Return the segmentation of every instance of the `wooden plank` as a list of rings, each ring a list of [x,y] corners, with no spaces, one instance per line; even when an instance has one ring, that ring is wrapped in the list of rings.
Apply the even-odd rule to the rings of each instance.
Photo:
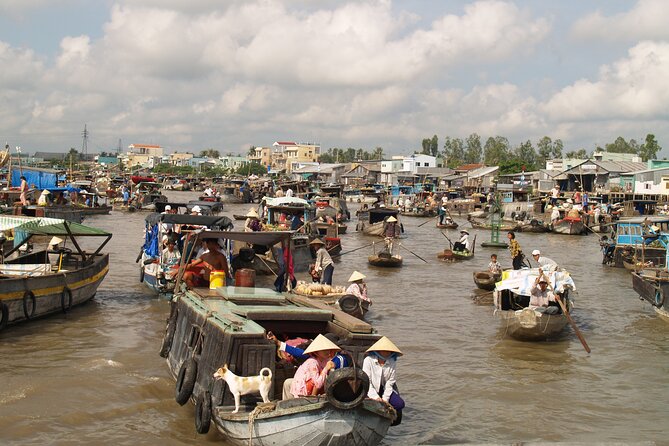
[[[241,315],[252,320],[268,320],[321,321],[328,321],[332,320],[332,311],[329,309],[325,310],[321,309],[298,307],[280,307],[276,308],[264,306],[246,306],[238,306],[232,309],[233,313]]]
[[[325,309],[329,309],[334,316],[334,323],[342,327],[351,332],[364,333],[372,333],[373,329],[371,325],[334,307],[307,297],[296,295],[292,295],[287,299],[296,304],[306,306],[313,308]]]

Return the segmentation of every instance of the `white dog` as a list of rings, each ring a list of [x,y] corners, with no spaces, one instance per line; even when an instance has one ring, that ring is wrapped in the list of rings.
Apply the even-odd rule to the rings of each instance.
[[[223,379],[227,384],[230,391],[233,395],[235,400],[235,409],[233,413],[237,413],[239,409],[241,395],[243,395],[260,392],[264,403],[268,403],[272,380],[272,371],[268,368],[262,368],[257,376],[245,377],[241,377],[236,375],[228,369],[228,365],[226,364],[214,373],[214,378],[219,379]]]

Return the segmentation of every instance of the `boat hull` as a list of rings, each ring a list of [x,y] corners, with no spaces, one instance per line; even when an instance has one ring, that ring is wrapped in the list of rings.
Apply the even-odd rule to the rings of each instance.
[[[1,281],[0,301],[8,310],[8,325],[16,324],[43,317],[51,314],[65,312],[74,306],[82,304],[93,298],[100,284],[108,272],[109,255],[105,254],[97,256],[92,264],[75,270],[39,276],[32,276],[27,278],[5,279]]]
[[[669,278],[665,277],[654,277],[641,271],[642,272],[631,272],[633,288],[641,298],[651,304],[657,313],[665,317],[669,317]]]
[[[312,398],[318,402],[291,407],[289,403],[284,410],[281,405],[292,401],[282,401],[277,405],[277,409],[271,412],[258,414],[250,425],[248,414],[233,414],[223,411],[233,409],[220,407],[215,411],[214,420],[218,429],[232,445],[246,446],[250,444],[266,446],[307,444],[317,446],[358,446],[379,444],[387,432],[390,423],[389,419],[379,415],[381,409],[376,401],[366,401],[355,409],[345,410],[337,409],[322,399]],[[251,428],[253,433],[249,439]]]
[[[495,274],[485,271],[480,272],[473,272],[473,278],[475,283],[478,288],[483,290],[490,291],[494,290],[496,282],[501,279],[501,274]]]
[[[403,258],[399,255],[395,255],[391,257],[380,257],[377,255],[370,255],[368,258],[368,263],[374,266],[381,267],[389,267],[394,268],[401,267],[403,262]]]
[[[552,232],[560,234],[573,235],[581,235],[586,234],[586,228],[583,222],[579,220],[560,220],[552,227]]]
[[[562,314],[551,315],[543,313],[539,313],[525,307],[524,309],[516,311],[497,311],[496,313],[502,321],[503,328],[506,334],[515,339],[523,341],[544,341],[554,337],[560,334],[568,323],[567,317]]]

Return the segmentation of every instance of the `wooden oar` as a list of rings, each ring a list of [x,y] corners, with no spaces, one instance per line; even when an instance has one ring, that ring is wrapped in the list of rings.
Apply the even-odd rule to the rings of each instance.
[[[345,254],[351,253],[361,249],[366,248],[371,246],[376,242],[372,242],[372,243],[348,251],[331,256],[332,258],[337,257],[339,257]]]
[[[403,248],[421,260],[426,263],[428,263],[426,260],[412,251],[410,250],[400,243],[399,242],[399,246]]]
[[[419,225],[418,226],[418,227],[422,227],[424,225],[428,223],[432,220],[439,217],[439,215],[435,216],[422,223]]]
[[[556,293],[555,298],[559,304],[563,312],[567,318],[572,327],[587,353],[591,353],[591,350],[583,336],[568,311],[565,305]]]

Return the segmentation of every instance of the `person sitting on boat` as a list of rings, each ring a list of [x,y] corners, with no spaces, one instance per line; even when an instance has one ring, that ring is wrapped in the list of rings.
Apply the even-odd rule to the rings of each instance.
[[[44,189],[39,197],[37,202],[38,206],[48,206],[49,202],[48,196],[50,193],[48,190]]]
[[[326,249],[325,244],[322,240],[317,238],[312,241],[309,244],[315,247],[316,251],[316,260],[312,270],[319,275],[321,284],[332,285],[332,280],[334,269],[334,264],[330,255]]]
[[[456,251],[469,251],[469,235],[468,231],[464,229],[460,231],[461,235],[461,237],[458,241],[453,244],[453,250]]]
[[[295,398],[314,395],[318,395],[323,393],[328,372],[336,367],[332,360],[337,353],[341,350],[337,345],[324,336],[319,334],[303,353],[311,355],[297,370],[293,379],[288,382],[284,382],[284,399]]]
[[[251,208],[246,215],[247,218],[245,222],[244,228],[244,232],[257,232],[262,230],[262,225],[260,222],[258,214],[255,209]]]
[[[390,341],[387,337],[384,336],[366,350],[368,354],[363,361],[363,371],[369,376],[369,383],[368,398],[384,402],[392,406],[397,411],[397,417],[392,425],[396,425],[400,424],[402,417],[402,411],[405,406],[405,403],[398,393],[396,382],[396,366],[397,358],[403,354],[396,345]]]
[[[536,311],[548,314],[557,314],[560,309],[556,306],[551,306],[549,302],[556,302],[554,291],[548,288],[548,280],[544,274],[543,270],[540,267],[539,271],[539,275],[531,288],[530,297],[528,308],[532,309]]]
[[[547,257],[541,255],[540,250],[536,249],[532,251],[532,256],[537,263],[538,263],[540,268],[545,270],[549,270],[549,271],[557,269],[558,265],[555,261]]]
[[[185,272],[183,276],[184,282],[190,287],[203,287],[208,286],[211,271],[225,271],[226,278],[229,276],[229,271],[226,256],[220,251],[220,247],[216,238],[208,238],[203,241],[208,251],[203,254],[199,257],[185,265]]]
[[[292,219],[291,221],[291,225],[290,230],[295,231],[299,230],[300,228],[304,226],[304,216],[301,214],[295,214]]]
[[[288,362],[293,362],[297,361],[301,363],[310,358],[309,354],[305,353],[306,350],[313,341],[300,338],[288,340],[284,342],[279,340],[272,332],[268,332],[266,338],[275,344],[279,353],[280,358],[288,360]],[[351,359],[348,353],[344,353],[340,352],[335,354],[332,360],[335,369],[351,366]],[[323,336],[335,344],[339,344],[339,337],[333,333],[327,333]],[[284,382],[286,392],[289,392],[290,386],[290,382],[287,386]]]
[[[522,250],[518,242],[515,238],[515,234],[513,231],[509,231],[507,234],[509,241],[509,246],[508,248],[510,252],[512,259],[513,270],[520,270],[522,266],[523,261],[523,257]]]
[[[558,207],[556,206],[558,205],[554,205],[551,212],[551,223],[554,227],[555,226],[560,218],[560,212]]]
[[[355,270],[347,281],[351,283],[344,293],[354,295],[360,299],[367,302],[371,305],[371,301],[368,297],[367,292],[367,284],[363,281],[366,277],[365,275]]]
[[[501,264],[497,261],[497,255],[493,253],[490,257],[491,260],[488,265],[488,271],[494,274],[501,274],[502,272],[502,268]]]
[[[161,262],[164,266],[171,266],[180,262],[181,256],[179,252],[176,248],[176,244],[174,240],[167,238],[167,244],[166,248],[162,251]]]

